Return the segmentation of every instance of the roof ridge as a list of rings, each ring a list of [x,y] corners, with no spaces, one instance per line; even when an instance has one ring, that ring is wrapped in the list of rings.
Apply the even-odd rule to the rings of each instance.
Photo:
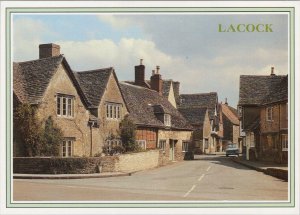
[[[78,74],[87,73],[102,72],[109,70],[112,70],[114,68],[112,67],[106,67],[108,68],[103,68],[90,70],[80,71],[73,71],[73,72]]]
[[[207,93],[198,93],[184,94],[180,94],[180,96],[185,95],[206,95],[213,94],[217,94],[217,92],[211,92]]]
[[[142,86],[132,84],[125,81],[121,81],[118,83],[122,84],[127,85],[140,89],[144,89],[154,92],[156,92],[159,93],[156,91]]]
[[[48,60],[51,58],[57,58],[61,57],[63,60],[64,57],[61,53],[60,55],[49,57],[32,60],[26,61],[16,62],[12,62],[15,63],[19,64],[26,63],[35,62],[39,61]]]

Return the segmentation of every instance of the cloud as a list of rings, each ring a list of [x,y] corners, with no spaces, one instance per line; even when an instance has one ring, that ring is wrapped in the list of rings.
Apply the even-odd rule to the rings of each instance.
[[[30,60],[38,58],[38,52],[35,51],[38,49],[38,45],[44,40],[45,36],[54,35],[54,32],[51,32],[44,23],[40,21],[27,18],[23,18],[21,19],[16,19],[13,23],[13,59],[16,61],[21,61]]]

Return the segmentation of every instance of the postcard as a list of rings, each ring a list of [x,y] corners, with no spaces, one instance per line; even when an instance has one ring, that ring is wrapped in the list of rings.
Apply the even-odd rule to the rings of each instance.
[[[299,152],[297,131],[299,124],[298,110],[299,30],[299,5],[295,2],[270,1],[266,2],[183,2],[178,1],[160,2],[133,1],[129,2],[105,1],[82,2],[42,1],[23,2],[13,1],[1,1],[1,140],[1,213],[6,214],[175,214],[255,214],[260,213],[283,214],[299,214],[299,189]]]

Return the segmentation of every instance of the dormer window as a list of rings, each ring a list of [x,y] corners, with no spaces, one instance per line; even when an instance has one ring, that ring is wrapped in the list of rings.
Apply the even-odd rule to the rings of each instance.
[[[169,114],[164,114],[164,122],[165,126],[171,126],[171,115]]]

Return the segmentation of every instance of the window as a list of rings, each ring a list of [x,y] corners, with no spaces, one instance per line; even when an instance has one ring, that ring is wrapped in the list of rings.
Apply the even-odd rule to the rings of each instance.
[[[208,148],[209,143],[208,145],[208,139],[206,137],[205,139],[205,149],[209,149]]]
[[[70,117],[74,117],[74,98],[73,96],[63,95],[57,95],[57,115],[60,116]]]
[[[266,111],[266,115],[267,121],[272,121],[273,119],[273,107],[267,107]]]
[[[283,134],[282,133],[281,138],[282,151],[288,151],[288,135],[287,134]]]
[[[185,141],[183,141],[182,144],[182,151],[184,152],[188,152],[188,150],[189,142]]]
[[[121,117],[121,104],[107,103],[106,106],[106,118],[109,119],[120,119]]]
[[[112,152],[111,151],[115,146],[119,146],[122,145],[121,140],[119,139],[114,139],[110,140],[107,140],[106,143],[108,147],[108,152]]]
[[[139,146],[141,149],[146,149],[146,140],[136,140],[136,142]]]
[[[72,157],[73,155],[73,141],[71,140],[64,140],[62,144],[62,157]]]
[[[171,126],[171,116],[168,114],[164,114],[164,122],[165,126]]]
[[[166,140],[159,140],[158,148],[162,150],[163,151],[165,151],[166,147]]]

